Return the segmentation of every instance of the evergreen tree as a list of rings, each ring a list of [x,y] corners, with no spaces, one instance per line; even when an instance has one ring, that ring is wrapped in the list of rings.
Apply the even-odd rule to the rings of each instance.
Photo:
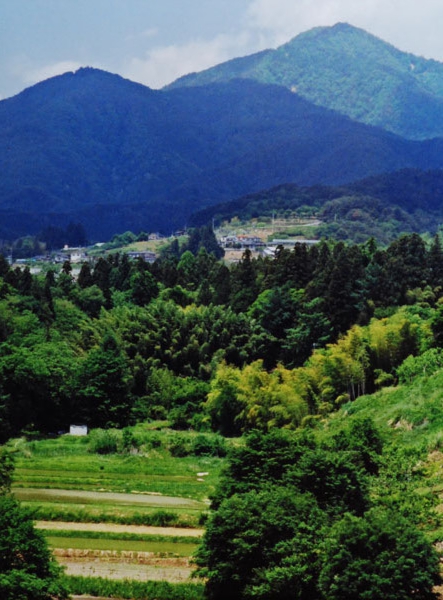
[[[256,278],[255,267],[250,250],[246,249],[243,254],[241,261],[231,269],[231,275],[230,279],[231,287],[230,306],[237,312],[242,312],[246,311],[256,298],[258,293],[258,287],[256,283]]]
[[[440,235],[436,234],[433,239],[431,246],[428,252],[428,262],[427,260],[430,275],[429,282],[431,286],[436,287],[443,287],[443,252]]]
[[[91,350],[84,364],[80,378],[78,417],[92,427],[123,427],[129,423],[132,404],[130,394],[130,377],[127,363],[116,338],[113,334],[108,332],[104,336],[99,348]]]

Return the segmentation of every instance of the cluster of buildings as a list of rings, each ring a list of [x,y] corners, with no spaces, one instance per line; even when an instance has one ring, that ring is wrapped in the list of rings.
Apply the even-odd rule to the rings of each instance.
[[[296,243],[311,245],[317,244],[319,240],[309,239],[298,239],[290,238],[274,239],[268,242],[264,242],[260,237],[244,235],[227,235],[219,238],[218,241],[223,248],[228,249],[228,248],[242,250],[249,249],[252,251],[257,251],[266,256],[274,256],[277,247],[281,246],[285,248],[293,248]]]
[[[23,263],[29,263],[29,261],[56,264],[62,264],[68,260],[71,264],[81,264],[96,259],[89,255],[86,248],[72,247],[65,246],[62,250],[50,254],[35,256],[31,259],[19,259],[13,262],[18,264]],[[157,256],[155,252],[151,251],[132,251],[126,253],[128,258],[136,260],[140,258],[152,264],[156,260]],[[12,256],[9,261],[12,262]]]
[[[263,247],[267,244],[258,236],[252,236],[244,235],[238,234],[240,235],[228,235],[220,237],[218,241],[222,248],[231,248],[244,249],[248,248],[252,250]]]

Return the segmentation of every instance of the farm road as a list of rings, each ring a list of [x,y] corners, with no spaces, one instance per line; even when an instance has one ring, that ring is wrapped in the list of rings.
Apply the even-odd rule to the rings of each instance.
[[[172,527],[159,527],[131,525],[124,525],[108,523],[87,523],[69,522],[47,521],[37,521],[35,524],[36,528],[45,530],[84,531],[119,533],[128,533],[142,535],[159,535],[179,537],[193,537],[200,538],[203,534],[203,529],[180,528]]]

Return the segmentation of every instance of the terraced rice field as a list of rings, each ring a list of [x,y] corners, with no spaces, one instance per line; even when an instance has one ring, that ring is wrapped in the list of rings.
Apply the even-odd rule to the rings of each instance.
[[[173,583],[188,581],[193,570],[192,557],[203,531],[198,525],[201,515],[207,511],[210,496],[218,477],[223,460],[207,457],[193,457],[175,458],[164,452],[158,451],[143,455],[129,456],[114,455],[106,456],[90,455],[84,440],[58,439],[28,444],[17,456],[13,493],[23,504],[35,510],[38,520],[36,526],[43,530],[58,562],[64,566],[68,575],[114,579],[133,579],[138,581],[163,580]],[[161,517],[167,523],[185,524],[187,527],[154,527],[137,525],[137,523],[148,523]]]
[[[133,579],[137,581],[164,580],[174,583],[188,581],[193,570],[192,556],[198,545],[199,538],[203,531],[174,528],[158,528],[116,525],[112,524],[88,524],[37,522],[36,527],[45,531],[48,542],[60,564],[64,565],[67,575],[103,577],[109,579]]]

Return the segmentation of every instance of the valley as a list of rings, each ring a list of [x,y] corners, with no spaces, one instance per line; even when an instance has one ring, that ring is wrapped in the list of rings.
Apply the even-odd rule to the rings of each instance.
[[[84,67],[44,80],[0,104],[0,597],[57,600],[94,598],[128,600],[276,600],[297,597],[301,600],[431,600],[442,590],[443,509],[443,64],[407,54],[354,26],[340,24],[312,29],[277,48],[229,61],[155,90],[97,68]]]

